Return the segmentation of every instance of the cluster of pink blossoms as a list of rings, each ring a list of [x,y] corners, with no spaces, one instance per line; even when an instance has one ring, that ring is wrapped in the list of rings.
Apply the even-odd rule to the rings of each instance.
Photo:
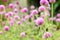
[[[29,8],[32,10],[28,11],[30,10],[28,8],[24,8],[22,7],[17,8],[17,6],[18,4],[19,6],[19,2],[16,2],[16,3],[17,5],[10,3],[12,4],[7,5],[9,6],[7,7],[13,10],[11,11],[6,12],[6,7],[4,5],[0,5],[0,11],[1,11],[0,15],[4,15],[4,16],[7,20],[9,23],[8,22],[9,26],[5,24],[7,23],[6,22],[2,22],[3,26],[4,24],[3,30],[5,31],[9,31],[10,30],[10,26],[13,26],[16,22],[18,26],[19,24],[19,26],[25,21],[30,18],[33,18],[35,20],[33,20],[35,24],[36,25],[41,26],[39,25],[43,25],[45,21],[45,17],[49,17],[48,21],[49,20],[52,21],[53,20],[57,22],[60,22],[60,12],[59,15],[58,13],[56,17],[52,18],[50,18],[50,14],[49,9],[50,11],[50,6],[49,1],[51,3],[55,3],[57,1],[55,0],[48,0],[50,1],[46,0],[40,0],[40,4],[41,6],[37,9],[39,10],[36,10],[34,5],[33,5]],[[43,37],[44,38],[48,38],[52,36],[53,35],[49,32],[44,32]],[[23,13],[24,14],[29,12],[31,13],[29,15],[25,15],[21,20],[20,17],[18,13],[19,13],[19,11]],[[21,32],[20,35],[22,37],[26,36],[26,33],[25,32]],[[37,15],[40,11],[40,16],[39,17],[35,19],[33,17]],[[4,32],[0,31],[0,35],[1,34]],[[8,0],[4,0],[6,1]],[[20,10],[18,9],[20,8]]]

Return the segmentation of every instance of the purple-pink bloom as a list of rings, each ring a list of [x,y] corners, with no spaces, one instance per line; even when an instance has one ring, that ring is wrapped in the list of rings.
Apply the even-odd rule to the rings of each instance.
[[[13,12],[8,12],[8,14],[7,12],[8,16],[13,16],[14,15]]]
[[[31,4],[30,9],[34,10],[32,9],[35,9],[35,7],[36,6],[32,5]]]
[[[13,26],[14,25],[14,21],[12,20],[10,20],[9,23],[10,26]]]
[[[21,18],[17,15],[15,15],[14,18],[16,20],[20,19]]]
[[[17,0],[16,4],[18,5],[19,3]]]
[[[9,26],[4,26],[3,30],[4,28],[4,31],[8,31],[10,29]]]
[[[40,0],[40,5],[44,5],[48,6],[49,4],[50,3],[46,0]]]
[[[1,11],[5,10],[5,6],[4,5],[0,5],[0,9]]]
[[[55,19],[51,18],[48,20],[52,21]]]
[[[9,14],[6,13],[5,16],[5,18],[9,18]]]
[[[2,30],[1,32],[0,30],[0,35],[3,34]]]
[[[28,15],[27,14],[24,18],[25,20],[31,17]]]
[[[20,21],[18,21],[17,24],[20,25],[23,23]]]
[[[43,38],[48,38],[52,36],[53,35],[49,32],[45,32],[43,35]]]
[[[60,13],[59,14],[58,12],[57,17],[60,17]]]
[[[50,3],[55,3],[57,1],[55,0],[49,0]]]
[[[11,3],[10,5],[9,3],[9,8],[14,8],[15,5]]]
[[[34,15],[38,14],[38,11],[36,10],[32,10],[30,14],[31,15],[33,16]]]
[[[60,22],[60,18],[58,18],[57,17],[56,22]]]
[[[15,8],[14,11],[14,13],[18,13],[18,9]]]
[[[38,10],[41,12],[42,12],[46,9],[45,8],[44,6],[40,6]]]
[[[24,13],[28,12],[28,9],[27,8],[23,8],[22,7],[21,12]]]
[[[22,37],[24,37],[26,35],[25,32],[21,32],[20,35]]]
[[[42,25],[44,23],[44,19],[43,18],[39,18],[34,21],[36,25]]]

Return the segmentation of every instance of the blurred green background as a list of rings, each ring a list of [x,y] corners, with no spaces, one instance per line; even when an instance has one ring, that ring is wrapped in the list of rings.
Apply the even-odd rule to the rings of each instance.
[[[0,6],[2,4],[7,5],[12,2],[10,1],[12,0],[8,0],[8,2],[4,2],[4,0],[0,0]]]

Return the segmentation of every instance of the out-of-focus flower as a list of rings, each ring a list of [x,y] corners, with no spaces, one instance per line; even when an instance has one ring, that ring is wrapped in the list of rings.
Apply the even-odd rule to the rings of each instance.
[[[5,17],[5,18],[9,18],[9,16],[6,12]]]
[[[30,9],[34,10],[32,9],[35,9],[35,7],[36,6],[32,5],[31,4]]]
[[[19,5],[19,2],[17,0],[16,4]]]
[[[13,16],[13,12],[8,12],[8,14],[7,12],[8,16]]]
[[[20,19],[21,18],[17,15],[15,15],[14,18],[16,20]]]
[[[51,21],[55,20],[53,18],[49,18],[50,22]]]
[[[12,20],[10,20],[9,23],[10,26],[13,26],[14,25],[14,21]]]
[[[0,9],[1,11],[5,10],[5,6],[4,5],[0,5]]]
[[[28,9],[27,8],[23,8],[22,7],[21,12],[24,13],[28,12]]]
[[[2,30],[1,32],[0,30],[0,35],[3,34]]]
[[[22,8],[22,6],[19,6],[20,11]]]
[[[14,11],[16,13],[18,13],[18,9],[15,8]]]
[[[39,13],[38,12],[37,10],[36,10],[32,10],[30,15],[33,16]]]
[[[49,0],[50,3],[55,3],[57,1],[55,0]]]
[[[26,36],[25,32],[21,32],[20,35],[22,37]]]
[[[43,38],[48,38],[52,36],[53,35],[49,32],[45,32],[43,35]]]
[[[36,25],[42,25],[44,23],[44,19],[42,18],[38,18],[38,19],[34,21]]]
[[[23,23],[20,21],[18,21],[17,24],[20,25]]]
[[[24,18],[25,20],[31,17],[28,15],[27,14]]]
[[[8,2],[8,0],[4,0],[4,2]]]
[[[0,14],[5,14],[6,12],[5,11],[1,11]]]
[[[40,5],[44,5],[48,6],[49,4],[48,0],[40,0]]]
[[[45,8],[44,6],[40,6],[38,10],[41,12],[42,12],[46,9]]]
[[[8,31],[9,30],[9,26],[4,26],[3,30],[4,28],[4,31]]]
[[[56,22],[60,22],[60,18],[58,18],[57,17]]]
[[[10,5],[9,3],[9,8],[12,8],[10,9],[14,8],[15,5],[11,3]]]
[[[58,12],[57,17],[60,17],[60,13],[59,14]]]

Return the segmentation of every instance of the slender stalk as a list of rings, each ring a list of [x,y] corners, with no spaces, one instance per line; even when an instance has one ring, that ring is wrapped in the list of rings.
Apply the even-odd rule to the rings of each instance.
[[[51,16],[53,19],[53,12],[54,14],[53,9],[53,2],[51,5]],[[52,19],[52,23],[53,25],[53,21]]]
[[[1,28],[2,26],[2,13],[1,15]]]

